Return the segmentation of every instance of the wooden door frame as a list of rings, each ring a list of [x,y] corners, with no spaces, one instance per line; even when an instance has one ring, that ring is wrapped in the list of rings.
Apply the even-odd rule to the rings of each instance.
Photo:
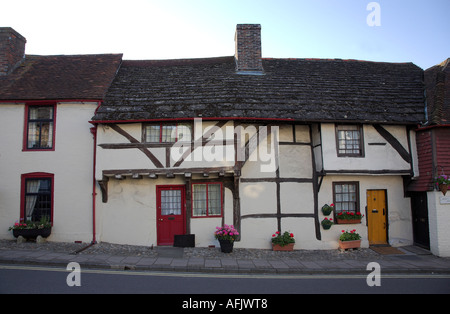
[[[366,204],[365,208],[366,212],[366,227],[369,228],[369,219],[368,200],[367,193],[370,191],[384,191],[385,197],[385,220],[386,226],[385,230],[386,234],[386,244],[381,244],[382,247],[382,245],[389,245],[389,226],[388,215],[389,211],[388,204],[388,190],[386,189],[366,189]],[[369,234],[369,230],[367,230],[368,238],[369,245],[374,245],[372,246],[380,245],[380,244],[370,244]]]
[[[169,185],[165,184],[167,185],[156,185],[156,241],[157,245],[163,245],[165,244],[160,244],[158,225],[160,215],[161,195],[160,191],[172,188],[177,189],[181,189],[182,191],[182,195],[181,193],[182,198],[181,203],[182,207],[181,211],[183,222],[183,234],[186,234],[186,185],[182,184],[175,184]]]

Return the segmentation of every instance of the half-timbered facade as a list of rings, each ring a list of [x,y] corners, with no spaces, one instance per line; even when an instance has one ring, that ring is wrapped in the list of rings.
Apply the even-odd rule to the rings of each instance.
[[[101,188],[102,203],[97,205],[98,231],[103,241],[147,245],[171,245],[176,234],[194,234],[196,246],[217,245],[213,235],[216,226],[232,224],[241,232],[236,247],[269,248],[271,235],[277,230],[295,233],[297,249],[335,248],[342,229],[356,228],[363,237],[363,246],[378,244],[405,245],[413,243],[410,200],[405,196],[404,181],[417,175],[415,126],[424,120],[423,71],[412,63],[383,63],[348,60],[298,59],[261,59],[260,25],[238,25],[236,32],[236,55],[231,57],[179,60],[124,61],[102,104],[91,121],[97,127],[96,178]],[[359,225],[338,225],[324,231],[319,223],[324,217],[319,208],[333,202],[337,211],[363,212],[364,218]]]
[[[416,143],[416,126],[424,121],[423,71],[412,63],[392,63],[334,59],[281,59],[261,58],[261,25],[241,24],[236,29],[236,55],[227,57],[172,60],[122,60],[120,55],[56,56],[29,56],[19,49],[11,59],[10,47],[0,63],[0,82],[2,143],[6,143],[0,155],[3,182],[0,186],[1,238],[12,237],[6,230],[16,220],[27,217],[40,205],[36,212],[50,212],[54,228],[49,239],[53,241],[97,241],[141,245],[173,245],[177,235],[195,235],[195,246],[218,245],[213,234],[217,226],[232,224],[241,232],[235,247],[269,248],[272,234],[277,230],[294,232],[297,249],[335,249],[342,229],[355,229],[361,234],[364,247],[374,244],[409,245],[414,241],[410,199],[404,185],[419,176]],[[364,216],[359,225],[338,225],[324,231],[320,223],[324,218],[320,207],[331,203],[335,204],[334,221],[339,211],[361,212]],[[23,38],[10,28],[0,31],[9,33],[1,43],[14,48],[11,38]]]

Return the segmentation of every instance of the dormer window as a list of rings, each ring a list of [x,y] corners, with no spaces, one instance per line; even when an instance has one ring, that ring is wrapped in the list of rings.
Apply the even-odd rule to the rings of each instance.
[[[362,128],[358,125],[336,125],[336,132],[337,154],[338,157],[364,157]]]
[[[192,127],[190,124],[182,123],[158,123],[154,124],[148,124],[144,126],[144,133],[143,138],[145,143],[174,143],[180,141],[185,141],[190,142],[192,138]]]

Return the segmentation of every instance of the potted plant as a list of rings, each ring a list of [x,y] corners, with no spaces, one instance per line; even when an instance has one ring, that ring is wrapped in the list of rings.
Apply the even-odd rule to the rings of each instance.
[[[25,221],[27,222],[17,222],[9,228],[10,232],[12,229],[14,237],[18,238],[20,235],[26,239],[34,239],[40,236],[46,239],[51,233],[52,225],[47,216],[43,216],[39,222]]]
[[[344,211],[343,212],[339,212],[336,217],[337,219],[337,223],[340,224],[356,224],[361,223],[361,219],[363,216],[360,212],[356,212]]]
[[[222,253],[231,253],[233,249],[234,242],[237,238],[239,234],[239,232],[235,229],[233,225],[228,225],[224,224],[224,226],[220,227],[216,227],[216,231],[214,232],[215,238],[219,241]]]
[[[446,174],[442,174],[438,176],[435,179],[436,184],[439,190],[440,190],[445,196],[448,189],[448,185],[450,184],[450,176],[444,175]]]
[[[278,231],[272,235],[272,247],[274,251],[292,251],[295,243],[295,241],[293,233],[290,233],[286,231],[282,234]]]
[[[330,229],[333,224],[332,219],[333,218],[329,218],[329,220],[326,216],[322,221],[321,224],[324,230],[326,230]]]
[[[360,234],[356,233],[356,229],[352,229],[354,230],[348,231],[342,230],[342,233],[339,238],[339,248],[343,249],[358,248],[359,248],[361,243],[361,239]]]
[[[331,205],[326,204],[322,207],[322,211],[323,215],[327,216],[330,215],[334,208],[334,204],[329,204]]]

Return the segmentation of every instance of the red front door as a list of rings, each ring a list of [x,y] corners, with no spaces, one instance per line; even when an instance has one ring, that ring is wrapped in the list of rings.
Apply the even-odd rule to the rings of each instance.
[[[180,235],[185,234],[185,187],[180,185],[165,185],[165,186],[156,186],[157,198],[157,245],[173,245],[174,241],[174,235]]]

